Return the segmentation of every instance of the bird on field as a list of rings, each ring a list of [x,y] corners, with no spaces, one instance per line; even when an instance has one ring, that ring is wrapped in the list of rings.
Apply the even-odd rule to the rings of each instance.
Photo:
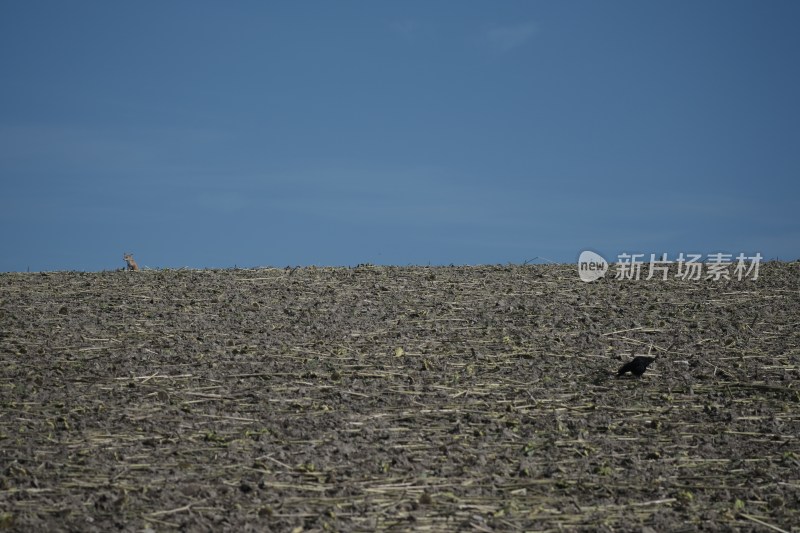
[[[618,376],[621,376],[628,372],[630,372],[637,377],[642,375],[650,364],[655,361],[655,357],[644,356],[640,355],[641,356],[635,356],[634,359],[624,364],[618,371]]]

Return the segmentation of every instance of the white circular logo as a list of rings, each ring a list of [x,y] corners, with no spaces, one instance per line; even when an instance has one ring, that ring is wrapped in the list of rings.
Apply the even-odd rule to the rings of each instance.
[[[585,249],[580,255],[578,261],[578,268],[580,279],[585,282],[592,282],[604,276],[608,269],[608,263],[603,257],[596,253]]]

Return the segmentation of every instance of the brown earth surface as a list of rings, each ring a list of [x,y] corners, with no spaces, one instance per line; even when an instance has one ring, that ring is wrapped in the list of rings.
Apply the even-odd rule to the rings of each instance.
[[[575,265],[320,268],[27,273],[0,273],[0,528],[24,531],[309,531],[346,530],[489,531],[514,530],[659,531],[800,531],[800,263],[762,263],[758,281],[615,280],[612,275],[593,283],[580,282]],[[658,357],[641,378],[616,376],[616,370],[636,353]]]

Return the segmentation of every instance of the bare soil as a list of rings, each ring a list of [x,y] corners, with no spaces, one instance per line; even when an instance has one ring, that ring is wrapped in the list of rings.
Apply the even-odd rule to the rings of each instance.
[[[770,531],[800,531],[800,263],[763,263],[758,281],[604,280],[583,284],[574,265],[451,267],[384,267],[218,270],[147,270],[139,272],[0,273],[0,528],[23,531],[254,531],[401,530]],[[616,371],[637,353],[657,357],[642,377],[616,377]]]

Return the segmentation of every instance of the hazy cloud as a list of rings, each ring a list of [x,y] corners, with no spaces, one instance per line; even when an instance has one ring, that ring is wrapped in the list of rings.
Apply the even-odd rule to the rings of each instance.
[[[136,174],[138,179],[161,172],[174,170],[175,165],[184,163],[185,155],[200,147],[207,148],[207,154],[224,140],[221,134],[209,130],[184,128],[135,129],[90,128],[78,125],[21,124],[15,125],[0,124],[0,163],[18,172],[40,171],[49,173],[56,169],[62,175],[79,169],[83,180],[88,180],[98,175],[113,176]]]
[[[529,41],[538,31],[538,26],[534,21],[521,24],[496,27],[485,32],[484,37],[485,41],[493,48],[502,52],[507,52],[523,45]]]

